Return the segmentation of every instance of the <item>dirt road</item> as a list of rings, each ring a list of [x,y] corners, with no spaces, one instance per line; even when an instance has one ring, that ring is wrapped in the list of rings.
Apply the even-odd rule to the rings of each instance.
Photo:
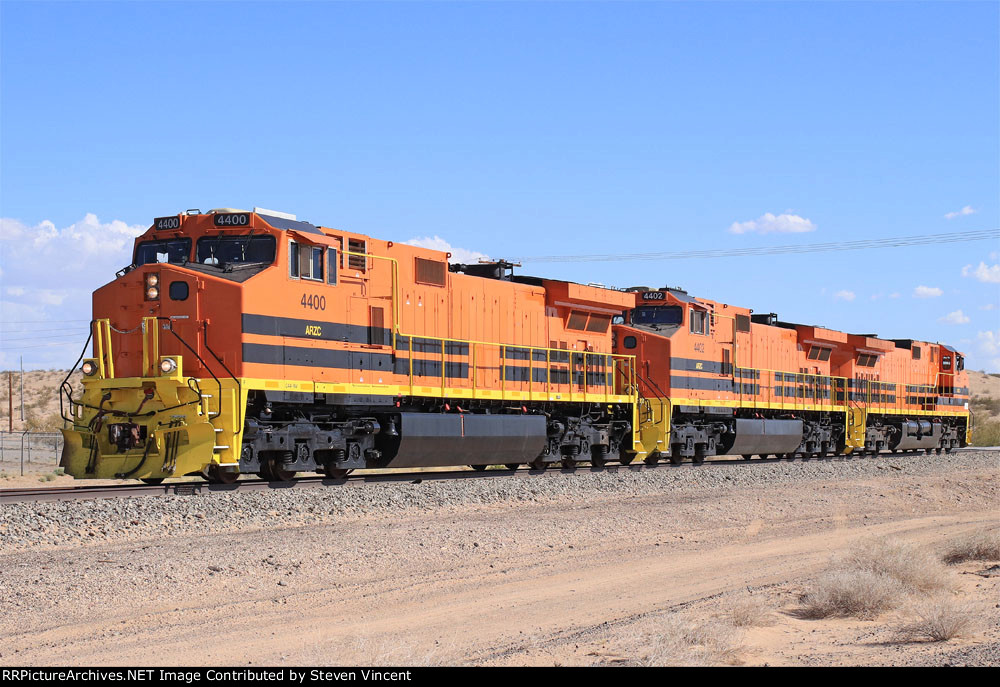
[[[655,653],[657,623],[674,612],[701,619],[720,619],[735,596],[749,588],[774,606],[772,625],[744,630],[727,661],[760,664],[948,662],[956,650],[992,651],[1000,639],[1000,611],[986,607],[1000,597],[998,579],[964,575],[977,564],[953,569],[961,596],[980,600],[989,617],[985,630],[973,638],[936,645],[892,643],[884,631],[888,620],[802,620],[792,616],[802,584],[858,538],[889,535],[939,548],[963,533],[1000,525],[998,473],[980,460],[963,469],[910,475],[887,469],[884,476],[728,487],[678,489],[660,494],[594,491],[592,498],[472,504],[435,511],[402,510],[396,517],[296,524],[279,528],[212,532],[0,554],[4,573],[0,588],[0,664],[86,664],[393,664],[582,665],[642,661]]]

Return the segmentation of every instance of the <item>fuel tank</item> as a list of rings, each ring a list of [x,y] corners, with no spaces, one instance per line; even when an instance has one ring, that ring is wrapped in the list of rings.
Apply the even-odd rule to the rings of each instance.
[[[547,440],[546,417],[541,415],[504,415],[409,413],[399,413],[398,436],[380,435],[378,446],[382,452],[381,464],[386,467],[428,467],[476,464],[502,464],[534,460],[542,453]]]
[[[889,448],[895,450],[906,450],[925,449],[937,447],[940,443],[942,431],[940,423],[936,423],[925,420],[906,420],[897,425],[900,431],[890,440]]]
[[[735,433],[723,435],[723,444],[718,452],[722,455],[779,454],[794,452],[802,443],[803,425],[802,420],[772,419],[735,419]]]

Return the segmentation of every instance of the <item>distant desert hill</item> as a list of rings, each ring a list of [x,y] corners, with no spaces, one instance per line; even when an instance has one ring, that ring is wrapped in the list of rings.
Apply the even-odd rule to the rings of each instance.
[[[8,431],[8,374],[13,374],[13,431],[56,431],[62,427],[62,420],[59,414],[58,388],[67,375],[67,370],[38,370],[24,372],[23,383],[24,423],[20,421],[21,388],[20,371],[3,371],[0,375],[0,430]],[[78,397],[82,389],[81,379],[83,374],[76,370],[70,379],[75,388],[74,397]]]

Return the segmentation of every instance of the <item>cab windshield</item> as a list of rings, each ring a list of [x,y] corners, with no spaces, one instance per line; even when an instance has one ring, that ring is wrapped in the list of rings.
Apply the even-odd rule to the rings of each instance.
[[[189,261],[192,243],[190,238],[142,242],[137,248],[134,262],[137,266],[146,264],[159,263],[172,263],[183,264]]]
[[[274,236],[267,234],[249,235],[240,236],[203,237],[197,241],[197,262],[201,264],[217,265],[221,266],[226,265],[245,263],[270,263],[274,261],[276,244]]]
[[[645,306],[637,308],[632,311],[632,324],[643,325],[680,325],[683,320],[683,315],[682,308],[678,306]]]

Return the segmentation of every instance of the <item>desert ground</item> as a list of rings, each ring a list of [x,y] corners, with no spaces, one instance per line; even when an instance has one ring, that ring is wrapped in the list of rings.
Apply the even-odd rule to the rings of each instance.
[[[644,472],[558,472],[522,478],[407,483],[32,504],[0,504],[0,665],[183,664],[268,665],[1000,665],[1000,451],[970,451],[950,455],[720,466],[662,468]],[[25,475],[20,477],[11,436],[0,469],[0,488],[71,485],[73,479],[53,473],[58,451],[38,447]],[[43,416],[59,409],[51,394],[66,373],[26,373],[26,405]],[[972,373],[977,422],[995,422],[1000,376]]]
[[[997,665],[1000,661],[1000,542],[1000,452],[976,451],[949,455],[658,469],[654,471],[565,473],[458,481],[419,481],[332,488],[0,505],[0,665],[185,664],[268,665]],[[947,642],[926,638],[943,629]]]

